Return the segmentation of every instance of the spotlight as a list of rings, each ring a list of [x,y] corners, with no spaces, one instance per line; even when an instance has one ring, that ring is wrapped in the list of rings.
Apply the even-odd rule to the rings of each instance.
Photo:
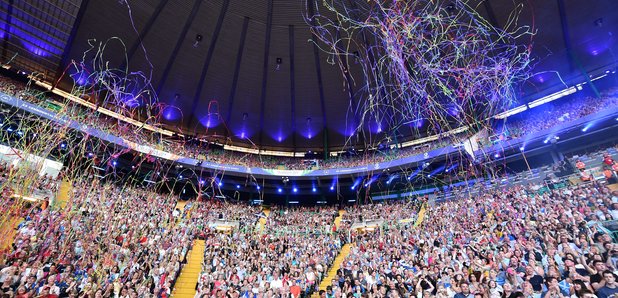
[[[294,194],[295,193],[299,191],[298,190],[295,186],[293,189]]]
[[[524,151],[525,148],[522,146],[523,147],[519,147],[520,152],[521,151]]]
[[[93,157],[93,153],[91,151],[89,154],[88,152],[88,157]]]
[[[330,189],[331,191],[334,190],[334,186],[331,186]]]
[[[282,189],[280,188],[279,187],[277,191],[280,193],[282,192]]]
[[[117,164],[116,160],[115,162],[114,160],[112,163],[113,166],[116,166]]]
[[[261,188],[258,184],[257,189],[258,190],[262,189]]]
[[[223,186],[223,184],[224,183],[220,182],[218,184],[219,187]]]
[[[240,185],[236,185],[236,188],[239,189],[240,187]]]
[[[193,47],[198,47],[200,42],[202,41],[203,37],[201,34],[197,34],[195,38],[195,43],[194,41]]]
[[[312,189],[312,192],[316,192],[317,190],[314,186]]]
[[[177,176],[180,178],[178,179],[183,179],[183,176],[181,175]]]
[[[499,152],[498,154],[497,152],[494,156],[495,158],[499,158],[500,156]]]

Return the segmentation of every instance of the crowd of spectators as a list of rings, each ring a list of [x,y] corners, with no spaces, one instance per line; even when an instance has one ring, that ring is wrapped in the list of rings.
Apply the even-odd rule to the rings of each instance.
[[[609,297],[618,293],[618,286],[615,282],[618,257],[618,248],[600,222],[618,218],[618,194],[599,184],[588,184],[557,189],[540,195],[529,186],[517,186],[509,188],[487,189],[474,198],[460,196],[455,199],[433,206],[428,206],[421,226],[416,228],[413,224],[395,225],[373,232],[359,232],[353,235],[354,245],[328,290],[325,297],[578,297]],[[377,213],[367,212],[368,208],[357,207],[347,210],[350,217],[369,217]]]
[[[515,139],[526,135],[552,128],[560,124],[576,120],[585,116],[600,112],[606,109],[618,106],[618,89],[614,88],[602,92],[600,97],[584,97],[578,96],[566,99],[548,103],[525,112],[515,121],[507,121],[506,125],[502,130],[507,138]]]
[[[175,196],[158,194],[141,188],[123,187],[84,180],[75,183],[70,200],[64,209],[48,208],[46,204],[24,204],[3,195],[4,204],[13,202],[12,211],[20,210],[16,215],[23,217],[9,251],[5,251],[0,262],[0,292],[2,297],[169,297],[175,280],[193,240],[207,230],[209,222],[221,218],[240,221],[247,225],[253,225],[257,219],[258,208],[209,200],[190,203],[184,210],[175,209],[178,200]]]
[[[398,159],[409,156],[415,155],[445,146],[452,143],[445,139],[441,139],[415,146],[390,150],[377,150],[356,155],[333,157],[326,159],[311,159],[300,157],[282,157],[259,154],[251,154],[211,148],[207,145],[194,144],[173,138],[165,138],[158,134],[111,117],[98,113],[94,113],[78,104],[68,101],[46,97],[44,93],[31,86],[25,84],[6,77],[0,76],[0,90],[17,98],[40,105],[46,108],[50,108],[50,103],[62,103],[55,107],[59,113],[81,123],[135,143],[147,145],[153,148],[183,156],[209,162],[275,169],[298,170],[328,169],[359,166]]]
[[[307,297],[315,291],[339,252],[345,237],[334,228],[334,220],[337,210],[332,207],[315,207],[311,208],[272,209],[263,232],[248,233],[244,231],[235,231],[229,234],[211,234],[207,237],[203,270],[200,276],[196,297]]]
[[[318,159],[298,157],[284,157],[256,154],[251,154],[211,148],[207,145],[199,143],[193,144],[176,138],[165,138],[160,135],[113,118],[97,113],[93,113],[78,104],[63,101],[63,112],[72,119],[135,143],[148,145],[160,150],[195,159],[223,164],[227,164],[274,169],[299,170],[310,170],[354,167],[399,159],[423,153],[456,143],[455,139],[443,138],[415,146],[400,148],[368,151],[357,155],[344,155],[322,159]],[[509,121],[501,128],[494,127],[494,132],[489,134],[492,139],[518,138],[524,135],[551,128],[562,123],[574,120],[600,111],[604,109],[618,105],[618,89],[612,89],[602,92],[601,98],[591,97],[574,97],[542,105],[541,108],[534,108],[523,113],[524,117],[514,121]],[[24,84],[5,77],[0,77],[0,90],[24,100],[48,107],[49,100],[33,88],[29,88]],[[484,140],[478,140],[482,144],[492,143]]]
[[[618,248],[603,223],[618,218],[618,194],[597,181],[557,188],[541,194],[535,185],[517,185],[508,187],[479,185],[483,189],[471,198],[468,192],[456,192],[454,199],[437,204],[428,196],[421,199],[346,207],[342,225],[337,229],[333,224],[339,209],[333,206],[288,208],[272,207],[263,229],[256,229],[260,207],[209,200],[192,201],[183,210],[175,209],[178,199],[174,196],[158,194],[149,190],[83,180],[75,182],[71,198],[64,210],[41,205],[23,207],[19,214],[23,219],[11,246],[0,264],[0,292],[9,297],[168,297],[194,239],[202,236],[206,243],[204,264],[197,288],[198,297],[306,297],[316,290],[345,242],[352,241],[351,251],[322,297],[604,297],[618,294],[615,274],[618,268]],[[217,220],[240,222],[240,228],[229,233],[218,233],[208,225]],[[385,221],[376,231],[353,230],[348,234],[352,222]],[[422,204],[425,213],[419,226],[415,225]],[[2,166],[0,173],[10,173],[10,166]],[[54,183],[47,177],[39,177],[45,183]]]

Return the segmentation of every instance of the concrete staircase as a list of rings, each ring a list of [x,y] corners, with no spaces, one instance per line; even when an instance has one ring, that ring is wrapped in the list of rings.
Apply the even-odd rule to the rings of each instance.
[[[341,222],[343,218],[343,215],[347,212],[344,210],[339,210],[339,215],[335,218],[334,223],[338,231]]]
[[[426,211],[426,207],[425,204],[423,204],[417,216],[417,219],[414,225],[416,227],[420,226],[422,223],[425,216]]]
[[[62,209],[64,209],[66,205],[69,200],[69,197],[72,191],[72,181],[68,180],[63,180],[60,184],[60,186],[55,200],[54,205]]]
[[[195,240],[192,248],[188,253],[187,262],[182,269],[180,274],[174,286],[171,297],[180,298],[193,298],[196,293],[196,288],[199,277],[202,270],[202,265],[204,258],[205,240]]]
[[[262,212],[264,213],[265,217],[261,217],[259,220],[259,222],[258,229],[257,229],[259,234],[263,233],[266,223],[270,213],[270,208],[268,207],[263,207]]]
[[[326,276],[322,280],[319,285],[319,290],[325,290],[328,286],[332,284],[331,280],[337,276],[337,272],[341,267],[341,265],[345,259],[350,253],[351,247],[350,243],[344,245],[341,249],[340,253],[338,255],[335,259],[332,265],[328,271]],[[319,291],[313,293],[311,297],[314,298],[319,298]]]

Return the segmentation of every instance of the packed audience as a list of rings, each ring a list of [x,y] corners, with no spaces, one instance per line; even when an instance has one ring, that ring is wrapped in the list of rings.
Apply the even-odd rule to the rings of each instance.
[[[246,225],[255,224],[258,208],[207,200],[192,203],[184,210],[176,210],[177,197],[159,194],[139,188],[99,185],[95,182],[83,180],[75,183],[70,201],[64,210],[19,203],[3,195],[3,203],[14,202],[11,210],[24,219],[19,225],[14,241],[0,262],[0,293],[6,297],[168,297],[194,238],[202,234],[210,222],[220,217],[241,222]]]
[[[353,167],[399,159],[416,155],[453,144],[455,140],[441,139],[410,147],[384,150],[376,150],[357,155],[342,156],[325,159],[316,159],[297,157],[285,157],[251,154],[209,148],[208,144],[189,144],[182,140],[171,138],[163,138],[159,135],[113,118],[94,113],[79,105],[70,102],[63,106],[63,111],[74,120],[97,128],[111,134],[136,143],[145,144],[157,149],[200,160],[224,164],[229,164],[273,169],[304,170],[343,168]],[[618,105],[618,89],[611,89],[603,92],[601,98],[581,97],[574,97],[549,103],[542,106],[523,113],[519,120],[507,122],[505,126],[492,128],[490,135],[492,140],[515,138],[542,130],[598,112],[604,109]],[[49,100],[33,88],[29,88],[24,84],[5,77],[0,77],[0,89],[4,92],[25,100],[48,107]],[[482,145],[491,144],[490,140],[478,140]]]
[[[496,134],[501,135],[506,138],[510,138],[515,139],[530,134],[552,128],[563,123],[576,120],[585,116],[600,112],[606,109],[618,106],[618,88],[603,91],[600,98],[594,97],[575,97],[565,100],[560,100],[553,102],[547,103],[541,106],[533,108],[529,111],[522,113],[517,120],[507,122],[506,126],[502,129],[502,135],[499,130]]]
[[[588,297],[609,297],[618,293],[618,285],[615,281],[618,257],[618,248],[600,222],[618,218],[618,192],[610,192],[607,187],[594,183],[554,190],[540,196],[528,186],[517,186],[506,189],[487,189],[477,197],[462,197],[434,206],[428,206],[421,227],[417,228],[413,224],[396,226],[376,232],[364,233],[360,231],[353,236],[354,245],[325,296],[400,297]],[[368,216],[365,208],[348,209],[350,217]]]
[[[315,208],[302,208],[286,209],[272,208],[263,233],[247,233],[243,231],[237,231],[230,234],[212,234],[207,237],[203,270],[200,276],[196,297],[307,297],[315,291],[340,250],[345,234],[338,232],[333,226],[336,209],[331,207]]]
[[[535,185],[520,185],[508,187],[479,185],[478,195],[470,197],[468,192],[457,192],[453,200],[437,204],[431,195],[413,200],[346,207],[342,226],[334,228],[337,207],[273,207],[262,230],[258,229],[259,207],[208,200],[193,201],[182,210],[175,209],[178,198],[143,189],[83,180],[75,182],[71,198],[64,210],[42,206],[23,206],[16,214],[23,217],[11,246],[0,263],[0,292],[8,297],[169,297],[193,239],[201,236],[206,241],[205,258],[197,287],[198,297],[306,297],[317,291],[343,244],[351,241],[351,251],[325,292],[320,294],[326,297],[582,297],[610,297],[618,294],[615,274],[618,263],[618,248],[604,222],[618,218],[618,192],[613,192],[600,180],[557,188],[541,194]],[[218,233],[208,225],[216,220],[239,221],[242,227],[229,233]],[[351,230],[351,223],[380,220],[386,223],[375,231]],[[6,194],[2,194],[3,202],[10,202]],[[604,156],[604,160],[613,160],[613,156]]]

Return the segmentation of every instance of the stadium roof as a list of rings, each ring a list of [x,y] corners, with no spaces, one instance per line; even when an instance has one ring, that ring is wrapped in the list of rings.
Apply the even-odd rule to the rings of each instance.
[[[385,138],[377,123],[365,123],[369,134],[349,138],[358,118],[351,109],[356,99],[351,98],[339,67],[330,63],[332,58],[311,42],[312,34],[304,17],[306,1],[270,0],[128,0],[110,1],[76,0],[65,1],[35,0],[20,1],[4,0],[0,5],[0,36],[3,40],[2,61],[23,70],[44,73],[49,82],[60,78],[72,60],[78,61],[101,50],[110,68],[122,68],[127,58],[130,71],[152,72],[152,86],[159,91],[159,101],[178,107],[180,111],[170,110],[162,116],[168,127],[188,133],[229,136],[235,144],[246,146],[256,145],[265,149],[297,151],[322,149],[337,150],[347,145],[364,144]],[[536,74],[522,88],[522,98],[531,100],[564,87],[560,79],[568,83],[581,82],[585,74],[602,73],[616,62],[615,53],[618,24],[618,1],[606,0],[481,1],[475,0],[469,3],[495,26],[504,27],[516,4],[524,4],[518,24],[533,26],[537,31],[533,44]],[[418,137],[417,131],[400,131],[403,141]],[[350,72],[358,72],[359,68],[350,63]],[[98,49],[100,43],[106,44],[104,49]]]

